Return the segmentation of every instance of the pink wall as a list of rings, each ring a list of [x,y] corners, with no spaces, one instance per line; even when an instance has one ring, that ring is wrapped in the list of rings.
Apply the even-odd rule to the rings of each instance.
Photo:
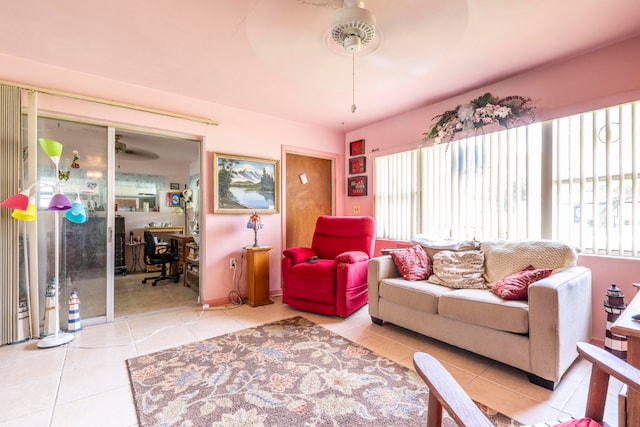
[[[190,121],[69,99],[40,94],[38,98],[40,110],[95,120],[109,124],[133,124],[153,129],[180,133],[201,139],[203,143],[201,174],[202,193],[205,204],[202,217],[203,239],[201,258],[204,262],[202,301],[214,305],[228,302],[229,291],[233,288],[232,271],[227,264],[230,256],[240,260],[243,247],[253,243],[253,233],[245,228],[247,219],[244,215],[213,214],[213,153],[218,152],[281,160],[282,146],[295,147],[306,153],[315,153],[317,147],[323,147],[323,154],[334,156],[342,164],[344,135],[321,128],[171,94],[32,62],[0,54],[0,79],[139,105],[210,118],[220,122],[219,127]],[[281,292],[280,262],[282,249],[282,214],[263,215],[265,227],[260,233],[260,243],[271,247],[270,290],[274,295]],[[345,192],[343,185],[336,189],[336,213],[340,214]],[[336,182],[345,182],[342,168],[336,167]],[[242,293],[246,288],[246,271],[240,283]]]
[[[232,271],[228,267],[228,257],[240,258],[242,247],[252,242],[252,235],[244,226],[245,220],[242,216],[213,214],[211,174],[213,151],[282,160],[283,145],[311,153],[318,147],[343,162],[344,168],[336,167],[336,214],[352,213],[354,205],[359,205],[362,214],[373,214],[372,180],[369,184],[369,196],[347,198],[345,192],[345,178],[347,174],[348,142],[364,138],[366,142],[368,175],[371,181],[374,156],[415,148],[435,115],[489,91],[499,96],[514,95],[531,96],[538,109],[538,116],[542,120],[624,102],[640,99],[640,54],[640,37],[598,51],[533,70],[452,98],[360,129],[344,135],[319,128],[220,105],[41,64],[0,54],[0,79],[60,90],[215,119],[221,126],[213,126],[151,114],[49,96],[39,96],[42,109],[117,124],[131,124],[198,137],[203,141],[201,176],[202,189],[206,205],[203,210],[203,246],[201,256],[205,261],[202,301],[212,304],[225,302],[232,287]],[[603,335],[605,317],[601,305],[601,299],[611,283],[616,282],[629,298],[634,294],[630,284],[639,278],[640,261],[582,256],[579,263],[592,268],[594,277],[594,339]],[[282,214],[264,215],[265,228],[261,233],[261,243],[272,247],[270,289],[273,294],[280,291],[280,254],[282,250]]]
[[[640,38],[635,38],[600,50],[535,69],[463,94],[348,133],[345,142],[345,151],[348,155],[348,142],[365,138],[366,143],[368,176],[370,181],[368,197],[348,197],[345,202],[345,212],[353,212],[353,207],[358,205],[363,215],[373,215],[373,166],[375,157],[416,148],[420,142],[422,134],[431,127],[433,117],[488,92],[498,96],[518,95],[531,97],[537,108],[538,120],[545,120],[627,102],[640,100],[640,55]],[[632,286],[632,282],[640,282],[640,260],[592,256],[580,256],[579,263],[592,269],[593,279],[593,340],[603,341],[607,317],[602,305],[607,288],[615,282],[622,290],[628,303],[635,294],[635,290]],[[377,246],[378,250],[383,247],[392,247],[396,242],[380,241]],[[345,161],[345,171],[349,170]]]

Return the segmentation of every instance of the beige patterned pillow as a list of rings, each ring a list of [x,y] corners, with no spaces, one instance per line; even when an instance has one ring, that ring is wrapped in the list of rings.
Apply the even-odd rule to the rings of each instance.
[[[428,280],[429,282],[453,288],[486,288],[484,278],[484,256],[482,252],[474,250],[468,251],[455,251],[443,250],[435,254],[432,259],[433,269],[433,273]]]

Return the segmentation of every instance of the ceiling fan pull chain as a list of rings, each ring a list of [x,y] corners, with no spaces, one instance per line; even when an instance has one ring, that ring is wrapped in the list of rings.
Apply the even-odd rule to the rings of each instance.
[[[352,53],[352,100],[351,113],[355,113],[356,109],[355,100],[355,53]]]

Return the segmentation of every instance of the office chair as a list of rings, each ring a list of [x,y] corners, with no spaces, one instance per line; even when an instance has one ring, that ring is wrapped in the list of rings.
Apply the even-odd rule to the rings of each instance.
[[[175,275],[167,274],[167,264],[171,264],[179,260],[177,247],[172,247],[167,245],[162,248],[157,249],[154,238],[151,232],[147,231],[144,231],[145,246],[144,255],[144,260],[145,264],[150,266],[161,265],[161,271],[160,275],[152,277],[147,277],[142,280],[143,285],[148,279],[153,279],[152,286],[156,286],[158,281],[168,279],[173,279],[176,284],[179,280],[180,276],[179,269]]]

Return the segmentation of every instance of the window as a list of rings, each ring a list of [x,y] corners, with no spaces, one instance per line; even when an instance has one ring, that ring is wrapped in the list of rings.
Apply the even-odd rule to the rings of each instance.
[[[636,102],[552,121],[553,153],[553,237],[574,243],[587,253],[640,257],[638,245],[640,234],[639,184],[640,172],[640,102]]]
[[[632,103],[555,120],[454,141],[449,144],[423,148],[376,158],[374,172],[375,211],[378,239],[409,240],[416,234],[424,234],[432,238],[448,237],[486,239],[524,239],[547,238],[570,242],[580,247],[584,253],[633,256],[640,256],[636,241],[640,241],[640,150],[638,137],[640,128],[639,103]]]

